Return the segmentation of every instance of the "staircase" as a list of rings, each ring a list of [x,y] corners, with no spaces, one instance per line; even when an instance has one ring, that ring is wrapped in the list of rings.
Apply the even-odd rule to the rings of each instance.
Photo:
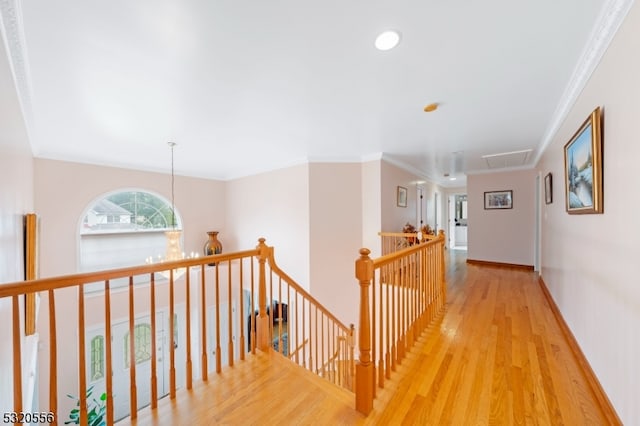
[[[354,393],[337,386],[288,360],[272,350],[263,352],[259,351],[253,356],[218,375],[211,376],[207,382],[201,382],[195,385],[192,390],[178,392],[175,400],[165,398],[158,403],[157,409],[152,410],[148,408],[140,410],[136,420],[127,419],[117,423],[121,426],[136,425],[209,425],[216,424],[239,425],[262,424],[355,424],[363,420],[364,416],[354,410]]]
[[[21,386],[25,372],[21,365],[21,298],[37,293],[42,309],[39,327],[44,336],[39,381],[47,388],[48,404],[41,401],[39,410],[55,414],[52,424],[64,424],[72,414],[80,424],[87,424],[98,413],[106,425],[117,424],[306,424],[353,424],[363,420],[373,407],[373,401],[444,302],[444,235],[428,240],[411,233],[409,247],[372,260],[367,249],[360,250],[361,257],[356,260],[356,278],[360,286],[359,363],[355,363],[355,327],[345,325],[276,265],[272,249],[261,238],[256,249],[149,265],[20,282],[0,285],[0,299],[11,298],[13,308],[11,322],[14,338],[13,356],[14,411],[21,412],[24,407]],[[78,395],[75,402],[58,395]]]

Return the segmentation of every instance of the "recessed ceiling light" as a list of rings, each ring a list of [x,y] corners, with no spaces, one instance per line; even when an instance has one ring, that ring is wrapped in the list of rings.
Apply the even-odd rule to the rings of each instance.
[[[375,47],[380,50],[384,51],[392,49],[397,46],[400,40],[400,32],[393,30],[385,31],[378,35],[375,41]]]
[[[427,112],[431,112],[435,111],[438,107],[438,104],[436,103],[430,103],[424,107],[424,111]]]
[[[450,177],[449,179],[450,181],[454,181],[458,178],[454,177]]]

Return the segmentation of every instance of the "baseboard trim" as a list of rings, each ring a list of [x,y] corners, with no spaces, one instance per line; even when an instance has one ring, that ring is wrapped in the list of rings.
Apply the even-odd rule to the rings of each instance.
[[[551,295],[541,275],[539,281],[540,286],[559,325],[565,338],[569,345],[578,364],[581,368],[586,379],[602,411],[607,419],[607,423],[611,425],[621,425],[623,424],[616,412],[611,402],[581,349],[575,337],[563,317],[559,309]]]
[[[534,265],[525,265],[505,263],[488,261],[469,259],[467,259],[466,263],[470,264],[482,266],[488,266],[505,268],[520,269],[530,271],[534,271]]]

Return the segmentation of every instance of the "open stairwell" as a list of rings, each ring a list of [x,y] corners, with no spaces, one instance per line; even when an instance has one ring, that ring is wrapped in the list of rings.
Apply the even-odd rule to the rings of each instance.
[[[274,424],[356,424],[365,418],[354,409],[354,393],[334,384],[299,366],[271,349],[264,352],[260,351],[221,373],[210,377],[208,381],[196,384],[191,390],[178,392],[175,399],[165,398],[159,401],[157,409],[151,410],[150,408],[139,410],[137,420],[126,419],[116,424],[123,426],[134,425],[210,425],[214,424],[231,425]]]
[[[53,424],[171,424],[369,424],[375,398],[382,398],[394,379],[395,371],[444,304],[446,289],[444,277],[444,235],[425,240],[411,233],[408,247],[372,260],[367,249],[361,249],[353,284],[360,287],[358,326],[344,324],[275,264],[274,250],[261,239],[255,249],[170,262],[41,279],[0,285],[0,299],[12,299],[14,412],[22,412],[26,406],[21,385],[25,374],[21,365],[22,300],[36,293],[44,308],[38,326],[44,342],[40,357],[40,392],[39,411],[49,413]]]
[[[358,329],[344,324],[274,264],[273,251],[261,238],[256,249],[158,265],[150,265],[0,285],[0,299],[10,301],[13,342],[13,413],[29,410],[29,391],[22,388],[30,372],[21,362],[29,351],[22,339],[25,295],[38,293],[43,309],[38,329],[43,343],[38,371],[41,393],[38,409],[52,425],[65,424],[73,414],[76,424],[162,425],[341,424],[350,425],[413,424],[622,424],[587,363],[564,328],[543,283],[533,271],[469,265],[451,249],[445,260],[444,235],[422,241],[414,234],[399,236],[408,242],[399,250],[371,260],[368,249],[361,249],[355,267],[360,296]],[[67,394],[78,395],[75,407]],[[116,326],[98,328],[96,322]]]

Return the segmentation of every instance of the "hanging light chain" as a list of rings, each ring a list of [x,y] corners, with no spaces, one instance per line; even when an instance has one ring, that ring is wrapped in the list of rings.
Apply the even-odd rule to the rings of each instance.
[[[174,142],[168,142],[168,144],[171,148],[171,199],[172,203],[171,220],[172,229],[175,230],[176,226],[175,219],[175,187],[174,164],[174,148],[177,144]]]

